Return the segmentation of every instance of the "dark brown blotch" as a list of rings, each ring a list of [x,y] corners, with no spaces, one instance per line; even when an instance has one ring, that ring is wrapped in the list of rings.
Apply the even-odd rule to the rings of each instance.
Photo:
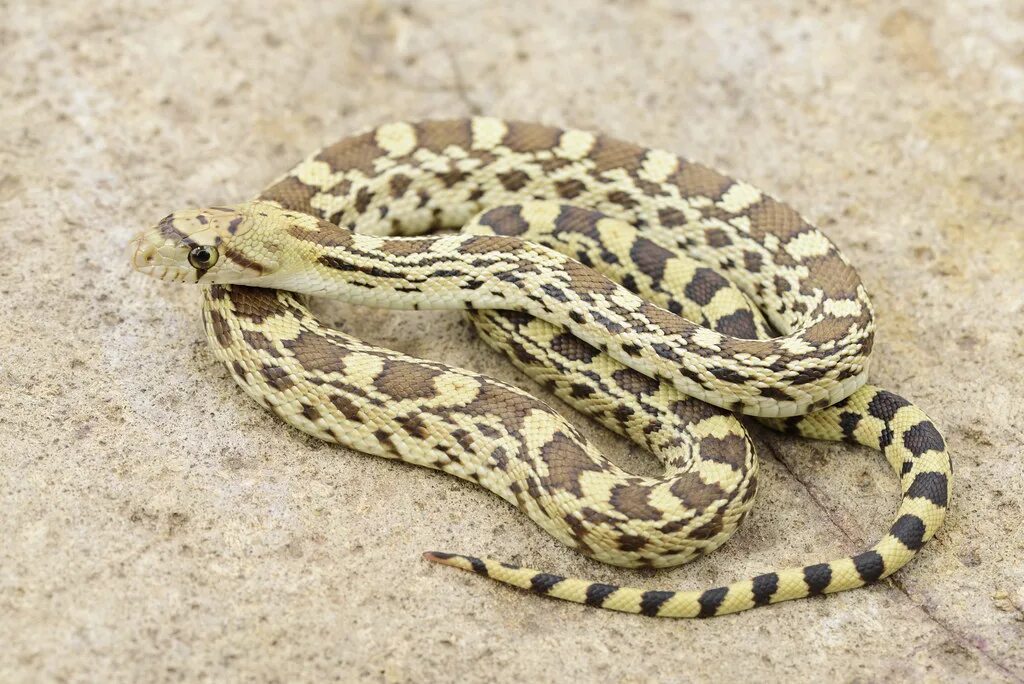
[[[289,372],[280,366],[274,365],[265,365],[260,368],[260,373],[264,378],[268,385],[277,391],[281,392],[289,390],[296,385],[295,380]]]
[[[622,534],[617,541],[617,545],[620,550],[626,552],[635,552],[641,550],[648,542],[648,538],[642,535]]]
[[[598,293],[609,294],[618,288],[617,284],[594,270],[584,266],[578,262],[569,260],[563,264],[563,269],[570,278],[571,285],[577,292],[588,293]]]
[[[507,130],[501,144],[507,147],[513,152],[520,153],[529,153],[553,149],[557,146],[563,132],[560,128],[541,124],[515,121],[507,123]]]
[[[374,197],[373,193],[367,186],[362,186],[357,190],[353,205],[356,211],[360,214],[365,213]]]
[[[638,203],[627,192],[620,190],[616,190],[609,193],[607,196],[608,201],[628,209],[635,207]]]
[[[699,450],[701,458],[721,463],[727,464],[737,471],[744,469],[751,453],[748,443],[741,435],[730,434],[721,438],[710,436],[703,438],[700,443]]]
[[[378,249],[382,252],[395,256],[406,256],[421,253],[427,253],[439,238],[427,237],[420,237],[408,238],[396,237],[383,240]]]
[[[463,181],[471,175],[467,172],[456,169],[451,169],[443,173],[439,173],[437,177],[442,181],[446,188],[451,188]]]
[[[501,418],[506,428],[511,432],[515,432],[519,430],[525,420],[534,410],[547,410],[540,401],[532,397],[514,392],[503,385],[481,379],[477,393],[472,400],[459,406],[457,410],[461,413],[476,417],[483,416],[496,416]]]
[[[801,264],[807,267],[808,275],[804,282],[804,290],[821,290],[824,296],[829,299],[842,299],[855,300],[858,296],[858,289],[861,284],[860,276],[853,267],[839,256],[837,251],[820,256],[801,260]]]
[[[389,178],[389,190],[392,197],[399,198],[405,194],[412,182],[412,178],[404,174],[398,173]]]
[[[496,235],[509,235],[514,236],[523,234],[529,230],[529,224],[522,216],[520,207],[516,205],[505,205],[488,211],[479,217],[478,222],[482,225],[489,227]]]
[[[383,369],[373,382],[374,386],[380,391],[396,399],[403,399],[418,398],[427,399],[436,397],[439,392],[434,380],[444,375],[444,371],[439,370],[417,363],[401,360],[385,360]]]
[[[542,484],[548,489],[568,491],[579,497],[583,496],[580,479],[587,472],[602,472],[604,467],[592,459],[583,449],[580,443],[561,432],[556,432],[548,442],[541,447],[539,454],[540,458],[546,465],[548,473],[542,480]]]
[[[557,335],[552,339],[550,345],[552,350],[566,359],[570,361],[581,361],[585,363],[589,363],[601,353],[598,349],[568,332]]]
[[[317,230],[310,230],[296,224],[290,225],[287,230],[289,234],[300,240],[327,247],[349,247],[353,239],[353,232],[335,225],[325,220],[319,220]]]
[[[678,476],[670,487],[670,491],[687,507],[699,511],[703,511],[716,502],[725,499],[725,492],[716,484],[709,484],[703,481],[697,473],[687,472]]]
[[[321,416],[320,412],[314,407],[308,404],[302,404],[302,412],[304,416],[311,422],[315,422],[319,420]]]
[[[466,119],[425,121],[416,124],[415,128],[417,139],[417,146],[438,154],[443,152],[447,147],[452,146],[467,150],[471,149],[472,139],[471,121]]]
[[[284,314],[289,311],[289,306],[278,297],[277,291],[243,286],[233,286],[230,290],[224,289],[228,292],[232,307],[236,316],[247,318],[257,323],[267,318]]]
[[[257,331],[242,329],[241,331],[243,339],[247,345],[257,350],[263,351],[274,357],[282,357],[281,352],[277,349],[272,340],[262,333]]]
[[[657,391],[660,383],[658,381],[648,377],[631,368],[623,367],[613,372],[612,376],[618,386],[630,394],[640,395],[638,394],[650,395]]]
[[[510,192],[517,192],[526,186],[530,179],[529,175],[524,171],[520,169],[514,169],[507,172],[496,174],[503,187]]]
[[[597,224],[606,216],[600,212],[572,205],[561,205],[554,224],[554,234],[570,232],[591,236],[597,236]]]
[[[332,404],[348,420],[356,422],[362,422],[360,418],[358,406],[349,398],[343,394],[333,394],[328,398]]]
[[[598,135],[588,156],[594,164],[594,173],[600,174],[613,169],[621,169],[633,176],[641,167],[648,150],[640,146],[603,135]]]
[[[375,161],[380,158],[387,156],[385,151],[379,147],[376,141],[376,131],[370,131],[363,134],[347,138],[322,150],[316,157],[317,160],[326,162],[335,173],[356,169],[368,177],[376,174]]]
[[[612,507],[630,518],[641,520],[659,520],[663,517],[661,511],[649,504],[650,489],[640,483],[628,483],[614,486],[611,491],[610,500]]]
[[[685,287],[684,291],[686,296],[702,307],[709,305],[719,291],[730,286],[730,282],[720,274],[710,268],[700,267],[695,272],[689,283]]]
[[[311,199],[319,192],[316,187],[302,183],[299,179],[293,176],[287,176],[263,191],[259,199],[278,202],[287,209],[297,211],[309,211],[311,207]]]
[[[243,253],[232,247],[225,247],[222,250],[224,256],[231,261],[248,270],[253,271],[258,274],[262,274],[265,270],[263,265],[251,259]]]
[[[226,319],[216,310],[210,308],[208,319],[204,319],[209,325],[219,345],[224,348],[229,348],[233,341],[231,329]]]
[[[719,509],[712,518],[700,526],[691,531],[689,535],[691,538],[699,540],[707,540],[713,538],[722,532],[723,528],[723,513]]]
[[[568,179],[555,182],[556,191],[561,198],[566,199],[573,199],[577,197],[586,190],[586,185],[581,181],[577,179]]]
[[[778,236],[782,242],[786,242],[797,235],[814,229],[811,225],[804,221],[797,212],[790,207],[768,196],[764,196],[758,203],[746,209],[744,213],[749,217],[751,236],[758,240],[763,240],[765,234],[770,234]]]
[[[684,161],[676,171],[669,177],[668,182],[676,185],[683,197],[701,196],[709,198],[714,201],[718,201],[727,189],[733,185],[734,180],[714,170],[700,164]]]
[[[852,325],[858,321],[852,317],[837,317],[827,316],[805,329],[801,335],[802,339],[814,346],[820,346],[835,343],[845,337]]]
[[[723,415],[725,410],[690,397],[687,397],[673,402],[670,407],[670,411],[684,423],[697,422],[713,417]]]
[[[497,236],[472,236],[460,245],[460,250],[465,254],[484,254],[496,252],[503,252],[512,253],[521,248],[522,241],[516,237],[496,235]]]
[[[307,369],[329,373],[335,372],[339,373],[344,372],[346,366],[344,359],[348,351],[341,343],[336,344],[324,337],[304,330],[293,339],[282,341],[283,346]]]
[[[639,315],[646,318],[652,322],[667,335],[677,335],[685,333],[695,328],[694,324],[684,319],[649,302],[644,302],[638,309]]]
[[[758,336],[757,326],[752,312],[748,310],[738,310],[733,313],[719,318],[714,324],[713,329],[722,334],[741,339],[756,339]]]
[[[677,208],[662,208],[658,210],[658,221],[664,226],[670,228],[685,225],[687,221],[685,214]]]
[[[637,238],[630,249],[630,256],[641,271],[651,277],[656,284],[662,281],[667,263],[674,258],[675,254],[650,240],[645,238]]]
[[[732,240],[725,231],[720,228],[714,227],[705,229],[705,239],[708,245],[715,248],[719,248],[726,247],[732,244]]]
[[[760,253],[747,250],[745,250],[743,254],[744,262],[744,266],[746,270],[752,273],[759,273],[763,264],[763,259]]]

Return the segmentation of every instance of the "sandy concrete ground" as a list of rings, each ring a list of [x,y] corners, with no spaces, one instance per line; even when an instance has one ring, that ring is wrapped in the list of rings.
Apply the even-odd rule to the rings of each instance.
[[[271,12],[236,2],[44,3],[0,2],[0,249],[0,680],[317,680],[380,681],[689,681],[710,678],[869,681],[1024,680],[1024,467],[1024,311],[1024,6],[1018,2],[778,3],[589,3],[300,3]],[[198,291],[158,283],[129,272],[122,247],[132,232],[178,207],[242,200],[321,143],[390,120],[480,113],[599,129],[706,161],[784,197],[825,228],[858,265],[876,303],[880,323],[873,381],[916,400],[942,427],[955,461],[955,495],[947,525],[910,566],[880,586],[703,622],[652,621],[541,599],[421,561],[423,549],[482,552],[560,572],[654,588],[711,586],[776,567],[835,557],[861,548],[886,530],[897,500],[896,481],[877,453],[755,432],[765,471],[756,512],[734,539],[712,557],[670,572],[630,572],[597,564],[558,545],[503,501],[451,477],[317,443],[285,426],[244,397],[210,353],[201,334]],[[457,314],[370,313],[328,303],[319,309],[336,324],[382,344],[530,385],[476,340]],[[624,464],[651,473],[649,459],[586,424],[587,432]]]

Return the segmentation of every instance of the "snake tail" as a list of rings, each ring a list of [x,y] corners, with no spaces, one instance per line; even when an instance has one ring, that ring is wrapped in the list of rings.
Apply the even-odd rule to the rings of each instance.
[[[701,591],[649,590],[591,581],[518,566],[492,559],[444,552],[426,552],[423,559],[464,570],[538,594],[603,609],[663,618],[704,618],[730,614],[765,605],[857,588],[884,579],[904,566],[943,524],[950,494],[952,471],[944,440],[930,419],[918,408],[892,392],[866,386],[841,403],[798,420],[770,419],[761,421],[770,427],[810,438],[847,441],[881,450],[901,480],[902,501],[888,533],[870,549],[844,558],[760,574],[752,578]]]

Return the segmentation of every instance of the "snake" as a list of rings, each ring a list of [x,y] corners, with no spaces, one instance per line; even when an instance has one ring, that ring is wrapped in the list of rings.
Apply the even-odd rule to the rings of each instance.
[[[784,433],[867,446],[882,452],[900,480],[901,502],[889,531],[873,546],[853,556],[770,572],[703,591],[661,591],[594,582],[463,554],[429,551],[423,557],[546,596],[651,617],[711,617],[794,599],[852,589],[881,580],[904,566],[941,527],[949,504],[952,470],[943,436],[922,410],[894,393],[866,384],[875,324],[871,302],[857,272],[831,241],[790,207],[754,187],[678,155],[581,130],[485,117],[386,124],[317,150],[246,203],[176,211],[134,237],[128,251],[134,269],[161,280],[202,284],[204,324],[213,353],[247,394],[300,431],[362,452],[436,469],[480,485],[512,504],[559,541],[599,561],[624,567],[666,568],[692,560],[724,544],[748,515],[757,489],[758,463],[740,414]],[[665,468],[661,476],[636,476],[614,465],[559,413],[526,391],[480,374],[375,346],[321,323],[308,307],[308,296],[336,296],[355,304],[400,309],[461,309],[486,342],[561,400],[656,456]]]

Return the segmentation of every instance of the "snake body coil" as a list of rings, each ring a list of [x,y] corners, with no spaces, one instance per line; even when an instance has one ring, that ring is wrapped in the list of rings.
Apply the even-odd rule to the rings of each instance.
[[[791,209],[752,187],[675,156],[580,131],[479,118],[468,120],[390,124],[325,148],[302,162],[249,204],[173,213],[134,242],[134,267],[164,279],[212,284],[205,296],[205,320],[213,349],[247,393],[304,432],[357,450],[439,469],[478,483],[521,509],[557,539],[602,561],[629,567],[674,566],[717,547],[731,535],[752,504],[758,470],[750,441],[734,416],[721,408],[752,414],[776,429],[821,439],[845,440],[882,450],[901,479],[902,503],[893,527],[874,547],[856,556],[772,573],[704,592],[645,591],[567,578],[468,556],[434,553],[427,557],[543,594],[617,610],[669,617],[704,617],[865,584],[889,575],[908,561],[942,524],[952,474],[942,438],[924,414],[904,399],[864,384],[874,327],[870,302],[858,276],[832,243]],[[558,414],[525,392],[475,373],[377,348],[320,324],[291,292],[332,295],[381,307],[466,309],[485,340],[570,404],[655,454],[666,466],[662,477],[636,477],[612,465]],[[421,235],[442,228],[465,228],[458,235]]]

